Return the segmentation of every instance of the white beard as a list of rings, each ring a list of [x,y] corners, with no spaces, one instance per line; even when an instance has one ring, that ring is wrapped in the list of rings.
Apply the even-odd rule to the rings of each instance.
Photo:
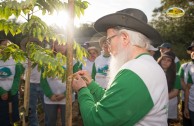
[[[109,81],[107,87],[107,89],[110,88],[110,87],[112,83],[115,78],[115,77],[119,71],[119,70],[125,63],[129,61],[129,54],[130,56],[128,49],[126,48],[121,47],[121,45],[118,45],[118,54],[114,56],[112,54],[109,67],[109,75],[108,73],[109,77]]]

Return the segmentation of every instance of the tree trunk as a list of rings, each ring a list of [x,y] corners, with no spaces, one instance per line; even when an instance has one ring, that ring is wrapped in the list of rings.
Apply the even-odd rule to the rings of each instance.
[[[31,67],[31,62],[28,58],[28,64],[26,74],[25,84],[24,93],[24,112],[22,120],[22,124],[23,122],[22,126],[27,126],[26,119],[27,117],[28,119],[29,109],[29,102],[30,88],[30,81]]]
[[[67,26],[68,30],[67,39],[67,48],[68,46],[67,51],[67,77],[73,74],[73,46],[74,38],[73,40],[74,36],[74,0],[68,0],[68,12],[70,17],[68,22],[69,24]],[[65,119],[66,121],[66,126],[72,126],[72,96],[71,79],[65,79],[67,80],[66,83],[66,117],[65,115],[66,119]]]

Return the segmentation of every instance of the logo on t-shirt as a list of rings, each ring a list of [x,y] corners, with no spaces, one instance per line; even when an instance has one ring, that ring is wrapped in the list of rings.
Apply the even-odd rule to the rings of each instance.
[[[97,73],[101,74],[105,76],[107,76],[108,69],[108,65],[103,66],[105,67],[99,68],[98,67]]]
[[[12,75],[11,70],[9,68],[5,67],[1,68],[0,69],[0,78],[6,78]]]

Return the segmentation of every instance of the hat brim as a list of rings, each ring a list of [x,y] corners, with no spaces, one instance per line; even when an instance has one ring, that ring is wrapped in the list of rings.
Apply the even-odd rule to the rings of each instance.
[[[190,46],[186,49],[189,51],[193,48],[191,47],[194,47],[194,45],[192,46]]]
[[[167,57],[172,59],[172,60],[176,59],[174,57],[164,54],[163,53],[162,57]]]
[[[158,49],[163,48],[168,48],[170,47],[158,46]]]
[[[156,48],[152,48],[148,50],[152,51],[158,51],[158,49]]]
[[[98,32],[106,32],[107,30],[107,29],[116,27],[117,26],[125,27],[127,29],[133,30],[139,32],[143,34],[147,37],[154,43],[159,43],[157,44],[163,43],[163,40],[159,33],[153,28],[146,23],[135,18],[129,15],[121,13],[113,13],[115,14],[110,14],[103,17],[99,19],[95,22],[94,27]]]

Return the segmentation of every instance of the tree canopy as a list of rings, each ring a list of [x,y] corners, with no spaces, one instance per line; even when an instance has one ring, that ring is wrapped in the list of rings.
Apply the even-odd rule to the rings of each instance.
[[[193,32],[194,26],[194,5],[192,1],[186,0],[182,1],[178,0],[161,0],[161,7],[157,8],[156,8],[152,11],[154,12],[153,17],[154,17],[152,21],[150,22],[161,34],[165,41],[170,43],[173,44],[173,48],[175,52],[181,59],[186,59],[190,57],[186,54],[186,49],[194,39],[194,30]],[[171,7],[177,7],[182,8],[185,12],[184,16],[178,18],[168,17],[166,16],[166,12],[169,8],[173,8]]]
[[[56,76],[61,77],[65,75],[64,70],[60,66],[64,65],[65,60],[66,62],[66,57],[59,54],[55,56],[47,49],[40,47],[37,45],[33,45],[34,41],[30,41],[30,38],[37,38],[40,42],[45,41],[49,42],[52,41],[56,41],[60,44],[65,44],[68,38],[64,35],[60,35],[57,33],[43,21],[42,21],[40,17],[36,15],[36,12],[41,11],[43,15],[47,14],[51,14],[55,11],[68,11],[68,3],[64,2],[61,0],[27,0],[19,2],[14,0],[15,1],[8,0],[4,0],[0,2],[0,31],[4,31],[6,35],[10,34],[14,36],[19,35],[17,34],[22,34],[23,38],[27,37],[29,42],[33,42],[31,44],[27,44],[28,46],[26,51],[22,52],[17,45],[9,46],[5,49],[1,49],[1,53],[0,58],[5,60],[11,56],[17,61],[23,61],[25,57],[41,67],[45,67],[44,73],[45,77]],[[87,1],[75,0],[74,9],[75,7],[75,16],[79,17],[84,14],[84,10],[87,8],[89,3]],[[73,40],[74,45],[73,47],[76,53],[75,58],[80,61],[84,61],[82,57],[87,55],[86,50]],[[19,18],[23,18],[27,21],[18,24],[17,19]],[[9,19],[14,15],[14,21]],[[61,58],[63,62],[57,62]],[[65,80],[65,77],[61,78]]]

